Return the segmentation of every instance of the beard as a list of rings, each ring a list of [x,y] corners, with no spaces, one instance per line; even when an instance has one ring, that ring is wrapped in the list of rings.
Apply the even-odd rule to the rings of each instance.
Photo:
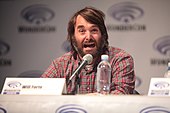
[[[95,42],[95,45],[97,49],[95,49],[97,50],[92,53],[90,53],[94,58],[100,56],[101,52],[102,53],[105,42],[105,39],[104,41],[102,37],[102,41],[101,39],[100,43],[97,44],[95,40],[88,41],[91,42]],[[78,54],[82,57],[88,53],[85,53],[83,50],[83,43],[80,48],[78,45],[78,43],[76,39],[74,37],[73,39],[73,44],[74,48]],[[102,42],[103,42],[103,43],[102,44]]]

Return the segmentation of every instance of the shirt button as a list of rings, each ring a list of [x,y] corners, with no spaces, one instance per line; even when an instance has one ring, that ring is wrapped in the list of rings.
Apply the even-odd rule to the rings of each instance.
[[[88,87],[87,85],[86,90],[89,91],[90,89],[89,85]]]

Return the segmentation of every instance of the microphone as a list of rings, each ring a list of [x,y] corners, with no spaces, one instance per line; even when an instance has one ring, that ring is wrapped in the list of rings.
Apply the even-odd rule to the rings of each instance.
[[[71,77],[69,79],[68,84],[69,84],[74,76],[76,76],[77,72],[78,74],[79,72],[83,67],[84,69],[84,66],[91,63],[93,59],[93,56],[90,54],[85,54],[87,55],[83,56],[83,61],[81,63],[76,69],[73,73]]]

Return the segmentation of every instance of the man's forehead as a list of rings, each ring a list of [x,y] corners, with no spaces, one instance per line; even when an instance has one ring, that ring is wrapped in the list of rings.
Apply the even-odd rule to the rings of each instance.
[[[98,25],[88,22],[83,16],[79,15],[78,15],[76,19],[75,26],[77,28],[82,28],[86,26],[87,25],[92,28],[97,27],[98,27]]]

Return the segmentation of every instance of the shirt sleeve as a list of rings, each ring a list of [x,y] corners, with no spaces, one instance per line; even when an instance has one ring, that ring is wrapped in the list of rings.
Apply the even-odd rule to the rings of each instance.
[[[125,53],[126,52],[120,52],[113,61],[112,64],[112,79],[111,90],[111,94],[132,94],[135,87],[135,78],[134,67],[134,63],[133,59],[130,55]]]
[[[61,74],[61,73],[60,70],[61,72],[60,67],[61,67],[59,63],[55,60],[54,60],[47,69],[42,75],[41,77],[44,78],[59,78]]]

